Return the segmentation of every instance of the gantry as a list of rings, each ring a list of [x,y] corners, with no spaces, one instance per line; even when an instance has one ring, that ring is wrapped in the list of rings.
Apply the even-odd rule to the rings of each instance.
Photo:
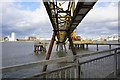
[[[74,0],[65,0],[67,1],[63,0],[64,1],[58,0],[49,0],[45,1],[43,0],[43,2],[49,17],[52,24],[53,29],[53,33],[49,48],[46,56],[46,60],[49,60],[51,53],[54,43],[54,41],[56,41],[60,51],[61,50],[62,50],[63,45],[65,45],[66,40],[68,40],[70,44],[71,49],[73,53],[73,55],[76,55],[76,52],[74,48],[73,43],[71,36],[71,34],[76,28],[83,19],[87,14],[93,7],[94,5],[97,1],[98,0],[76,0],[78,1]],[[47,65],[45,66],[44,67],[43,71],[46,71]],[[66,5],[67,7],[68,8],[64,9],[66,7],[61,5]]]

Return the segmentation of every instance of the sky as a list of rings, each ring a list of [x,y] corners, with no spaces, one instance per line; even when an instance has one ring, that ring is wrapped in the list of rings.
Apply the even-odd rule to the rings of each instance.
[[[3,9],[0,9],[2,13],[0,13],[0,23],[1,27],[0,28],[2,31],[2,36],[7,36],[11,34],[11,32],[15,32],[17,37],[17,38],[21,38],[26,36],[37,35],[43,38],[50,38],[52,34],[52,30],[53,30],[52,26],[45,8],[43,4],[42,0],[32,1],[34,0],[26,0],[28,1],[19,0],[13,1],[15,0],[5,0],[1,2],[0,7],[1,8]],[[85,38],[93,38],[102,37],[115,34],[118,34],[118,1],[120,0],[112,0],[112,3],[111,0],[106,0],[106,3],[105,0],[98,0],[98,1],[93,8],[86,16],[78,26],[77,29],[77,35],[78,35]]]

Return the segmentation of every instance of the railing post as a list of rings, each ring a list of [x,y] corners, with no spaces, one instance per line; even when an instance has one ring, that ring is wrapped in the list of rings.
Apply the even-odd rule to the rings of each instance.
[[[79,63],[79,60],[76,56],[76,79],[79,80],[80,80],[80,77],[81,67]]]
[[[115,62],[114,67],[114,76],[117,76],[117,63],[118,65],[117,60],[117,49],[115,49],[114,54],[114,62],[115,60],[114,64]]]
[[[80,80],[81,74],[81,65],[79,64],[79,60],[78,63],[78,80]]]

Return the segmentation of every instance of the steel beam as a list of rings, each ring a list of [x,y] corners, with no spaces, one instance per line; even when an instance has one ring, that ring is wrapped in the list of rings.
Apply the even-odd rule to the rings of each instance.
[[[49,60],[50,58],[50,57],[54,43],[55,39],[55,33],[53,33],[52,37],[48,51],[46,56],[46,60]],[[43,68],[43,72],[46,71],[47,67],[47,66],[46,64]]]
[[[50,4],[49,6],[48,2],[43,2],[45,7],[46,7],[46,11],[47,11],[49,17],[53,27],[53,29],[57,29],[56,28],[55,24],[52,18],[52,13],[50,8]]]

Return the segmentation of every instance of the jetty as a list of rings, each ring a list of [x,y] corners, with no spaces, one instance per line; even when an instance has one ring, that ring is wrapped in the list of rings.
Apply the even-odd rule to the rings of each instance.
[[[83,48],[84,50],[84,48],[88,49],[89,47],[87,46],[92,45],[96,45],[96,49],[98,52],[99,48],[99,45],[103,45],[101,46],[106,45],[109,47],[110,50],[112,46],[120,46],[120,43],[108,43],[103,41],[99,43],[92,41],[73,41],[74,46],[78,48],[79,50],[79,48]]]

